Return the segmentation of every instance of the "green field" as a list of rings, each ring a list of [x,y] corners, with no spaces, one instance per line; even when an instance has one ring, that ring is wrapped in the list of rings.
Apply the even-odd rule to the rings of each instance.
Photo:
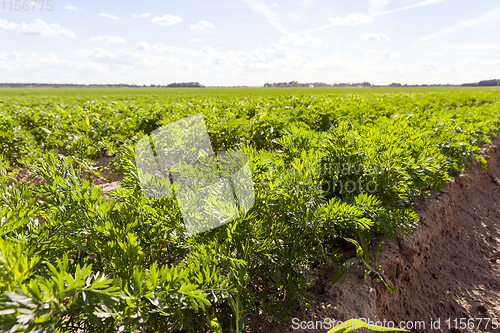
[[[473,163],[486,167],[479,148],[500,132],[500,88],[309,88],[305,89],[253,88],[183,88],[59,89],[0,88],[0,293],[0,330],[30,332],[36,328],[48,332],[241,332],[250,318],[258,314],[276,321],[286,322],[296,308],[307,309],[314,278],[314,265],[329,264],[337,269],[336,281],[345,269],[345,249],[356,249],[358,259],[350,260],[367,266],[367,278],[381,278],[367,248],[377,235],[407,235],[419,224],[414,205],[424,199],[430,189],[437,190]],[[247,214],[220,227],[192,236],[186,234],[176,199],[146,198],[141,191],[133,148],[139,140],[161,126],[195,114],[203,114],[214,151],[240,151],[248,157],[254,184],[256,203]],[[113,172],[125,176],[109,201],[91,180],[101,173],[95,162],[104,156],[113,157]],[[395,289],[381,279],[390,294]]]
[[[105,96],[132,96],[152,95],[163,96],[212,96],[216,95],[223,96],[275,96],[292,94],[293,95],[325,95],[348,94],[400,93],[427,93],[431,92],[490,91],[499,91],[500,87],[428,87],[392,88],[388,87],[372,88],[209,88],[112,88],[92,88],[94,87],[82,88],[76,87],[74,88],[0,88],[0,96],[54,96],[95,96],[101,98]]]

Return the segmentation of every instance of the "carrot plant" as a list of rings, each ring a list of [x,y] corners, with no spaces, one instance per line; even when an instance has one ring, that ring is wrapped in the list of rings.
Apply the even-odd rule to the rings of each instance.
[[[112,96],[89,99],[83,96],[20,98],[13,96],[1,97],[0,106],[0,331],[93,332],[242,332],[251,316],[259,314],[276,321],[286,322],[297,307],[308,309],[309,291],[315,277],[314,264],[328,263],[338,270],[334,283],[350,265],[362,263],[367,269],[367,275],[386,284],[375,261],[370,262],[367,247],[377,234],[408,235],[419,222],[413,206],[430,189],[439,190],[450,178],[475,161],[484,167],[479,148],[500,128],[500,105],[497,92],[469,92],[454,93],[374,94],[318,96],[196,96],[183,98],[168,95]],[[134,144],[145,135],[165,124],[198,113],[203,113],[214,150],[240,151],[248,157],[255,189],[255,204],[248,213],[223,226],[192,236],[186,232],[176,198],[146,198],[142,193],[134,155]],[[91,158],[115,154],[114,167],[126,176],[108,200],[88,176],[100,174]],[[341,249],[352,244],[357,247],[357,257],[343,264]],[[17,181],[19,172],[27,169],[31,179]]]

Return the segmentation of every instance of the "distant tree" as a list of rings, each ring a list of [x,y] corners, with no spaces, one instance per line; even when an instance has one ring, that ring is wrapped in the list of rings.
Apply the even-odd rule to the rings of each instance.
[[[201,83],[195,82],[189,82],[185,83],[172,83],[166,86],[167,87],[173,88],[174,87],[205,87],[200,84]]]
[[[472,83],[465,83],[461,85],[463,86],[500,86],[500,79],[493,79],[491,80],[483,80],[478,82]]]
[[[478,85],[481,86],[499,86],[500,84],[500,80],[494,79],[492,80],[486,80],[480,81]]]

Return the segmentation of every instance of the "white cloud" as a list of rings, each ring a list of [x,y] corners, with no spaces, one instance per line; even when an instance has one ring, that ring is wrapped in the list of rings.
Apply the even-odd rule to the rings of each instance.
[[[8,22],[7,20],[0,19],[0,31],[9,32],[13,32],[17,30],[19,26],[18,24]]]
[[[434,70],[438,69],[438,65],[434,62],[425,62],[417,65],[416,68],[418,71],[423,72],[436,71]]]
[[[147,18],[151,15],[148,13],[142,13],[144,14],[137,15],[133,15],[133,17],[138,18]]]
[[[0,51],[0,70],[6,82],[42,82],[65,83],[79,82],[89,78],[89,72],[103,70],[95,68],[99,65],[91,64],[86,64],[79,62],[62,59],[51,53],[43,55],[39,55],[31,52],[27,54],[25,53],[18,54],[14,52],[14,54],[6,54],[8,61],[4,63],[5,56]]]
[[[74,53],[80,57],[89,58],[101,59],[102,58],[112,59],[116,57],[117,55],[116,53],[111,51],[99,48],[91,50],[87,49],[76,50]]]
[[[369,10],[372,15],[378,14],[379,13],[383,11],[384,7],[388,5],[390,1],[391,0],[369,0],[369,4],[370,8]]]
[[[194,25],[191,25],[190,28],[192,30],[204,30],[206,28],[213,28],[214,26],[213,24],[207,21],[201,21]]]
[[[180,55],[199,55],[200,53],[201,52],[195,50],[182,48],[172,47],[170,47],[162,43],[157,43],[154,45],[154,49],[160,52],[164,53]]]
[[[5,82],[101,83],[160,84],[179,82],[197,81],[205,85],[261,85],[266,82],[288,82],[294,80],[301,82],[360,82],[367,81],[377,84],[388,84],[392,82],[411,83],[453,83],[476,82],[500,71],[500,61],[490,54],[485,54],[483,58],[472,58],[479,55],[470,54],[471,58],[460,57],[456,59],[449,57],[449,53],[444,53],[441,57],[432,55],[419,57],[419,61],[404,62],[393,60],[398,57],[390,52],[368,53],[369,56],[390,60],[368,60],[362,55],[347,54],[348,50],[344,50],[345,54],[328,53],[318,57],[310,57],[314,52],[307,53],[282,44],[273,44],[248,50],[203,47],[199,49],[169,47],[162,45],[148,45],[156,51],[156,46],[163,48],[164,53],[135,51],[131,49],[127,50],[103,49],[78,50],[72,58],[61,58],[50,53],[34,54],[23,51],[7,53],[0,51],[0,71]]]
[[[150,50],[150,48],[149,44],[145,41],[139,41],[137,45],[135,47],[134,45],[134,50],[139,51],[146,51]]]
[[[190,43],[197,43],[201,42],[201,40],[196,38],[192,38],[192,39],[187,42]]]
[[[382,12],[375,12],[384,6],[384,0],[379,0],[374,2],[373,1],[374,7],[370,7],[370,15],[366,15],[361,13],[347,15],[346,19],[336,18],[331,18],[329,19],[332,23],[315,28],[300,32],[302,34],[306,34],[320,31],[332,28],[339,25],[354,24],[369,23],[374,21],[376,16],[384,15],[407,10],[415,8],[433,4],[441,2],[447,0],[426,0],[413,5],[406,6],[398,8],[393,10]]]
[[[315,0],[301,0],[299,4],[299,6],[306,8],[310,8],[313,4],[314,5]]]
[[[197,57],[210,66],[227,66],[227,68],[235,68],[233,67],[243,68],[247,67],[254,68],[276,68],[278,63],[288,62],[293,58],[295,63],[301,62],[298,58],[291,55],[288,48],[279,44],[273,44],[269,47],[261,47],[257,48],[252,51],[228,50],[221,50],[206,46],[198,50],[194,49],[173,47],[168,46],[162,43],[158,43],[153,46],[155,50],[173,56],[188,56]]]
[[[250,52],[234,51],[228,51],[229,56],[233,55],[234,60],[240,59],[245,59],[254,62],[265,64],[282,59],[285,59],[290,56],[289,49],[285,47],[278,44],[272,44],[268,47],[259,47]]]
[[[437,32],[427,35],[415,42],[415,44],[434,39],[446,36],[464,28],[470,28],[475,27],[479,25],[484,25],[485,22],[490,21],[498,22],[500,19],[500,4],[498,6],[484,13],[480,16],[460,22],[454,25]]]
[[[68,10],[71,10],[76,11],[81,10],[81,8],[74,6],[65,6],[64,8]]]
[[[140,52],[134,52],[123,50],[112,51],[100,48],[98,49],[83,49],[75,51],[74,53],[86,60],[101,64],[106,64],[111,71],[110,76],[112,77],[117,75],[112,72],[119,70],[128,71],[130,75],[133,70],[137,70],[138,67],[149,68],[148,75],[156,75],[158,68],[154,67],[166,58],[163,56],[153,56]],[[138,81],[132,80],[133,83]]]
[[[21,59],[17,62],[2,61],[4,57],[10,59],[13,55],[5,55],[0,52],[0,69],[6,82],[48,82],[101,83],[160,84],[167,84],[173,82],[180,82],[197,81],[203,84],[218,85],[261,85],[269,79],[269,74],[279,78],[283,77],[286,82],[296,79],[300,80],[303,76],[300,72],[309,71],[310,67],[306,61],[290,52],[287,48],[278,44],[273,44],[269,47],[260,47],[251,51],[225,50],[206,47],[199,50],[195,50],[184,48],[169,48],[163,45],[169,51],[165,54],[157,55],[146,53],[122,50],[112,51],[101,49],[83,49],[73,52],[80,57],[77,61],[70,61],[51,55],[34,55],[30,57],[26,57],[21,54]],[[196,61],[188,61],[185,54],[195,57]],[[251,79],[242,83],[240,78],[246,75]]]
[[[389,41],[391,40],[386,34],[382,33],[365,33],[361,35],[360,36],[360,40],[365,41],[374,41],[378,42],[383,41]]]
[[[280,43],[285,44],[290,44],[294,46],[305,47],[315,47],[320,45],[322,41],[319,38],[310,36],[295,34],[297,35],[287,35],[283,37],[279,40]]]
[[[500,49],[500,44],[490,43],[480,43],[472,42],[472,43],[450,44],[444,44],[442,45],[446,45],[446,49],[447,51],[451,49],[456,50],[464,51],[465,50],[469,51],[470,50],[496,50]]]
[[[102,35],[104,36],[96,36],[90,37],[90,40],[93,42],[104,42],[108,44],[113,43],[124,43],[125,41],[125,39],[119,37],[107,35]]]
[[[15,62],[19,61],[20,58],[19,53],[18,53],[14,51],[12,52],[0,52],[0,62]]]
[[[154,24],[166,26],[174,25],[182,22],[183,21],[181,17],[177,16],[169,15],[165,15],[161,17],[155,17],[152,19],[152,23]]]
[[[352,25],[356,25],[370,23],[376,20],[373,16],[371,16],[361,13],[352,13],[354,14],[349,14],[346,18],[342,19],[343,18],[332,18],[334,17],[329,18],[329,20],[333,26]]]
[[[402,11],[416,8],[441,2],[445,1],[447,0],[427,0],[411,5],[402,7],[392,10],[377,13],[377,15],[381,15],[394,13]]]
[[[388,50],[370,50],[365,52],[365,57],[370,60],[379,60],[396,59],[401,57],[397,54],[393,53]]]
[[[246,72],[251,73],[253,77],[256,73],[265,74],[272,70],[287,71],[303,68],[304,64],[301,58],[296,57],[290,54],[288,48],[278,44],[273,44],[269,47],[259,47],[251,51],[229,50],[218,50],[211,47],[204,47],[197,55],[204,61],[200,64],[204,71],[214,75],[220,75],[221,72],[239,75]]]
[[[268,23],[272,26],[278,31],[286,35],[292,34],[280,24],[276,16],[270,8],[266,4],[265,0],[244,0],[253,10],[264,17]]]
[[[117,16],[109,14],[104,13],[100,13],[99,16],[112,19],[114,20],[118,20],[119,18]]]
[[[41,20],[37,19],[29,23],[22,22],[19,24],[11,23],[5,20],[0,19],[0,31],[11,32],[16,32],[21,34],[30,35],[37,35],[54,37],[63,38],[74,38],[75,34],[67,29],[62,28],[58,23],[48,24]]]
[[[462,62],[466,66],[473,66],[477,65],[496,66],[497,68],[496,72],[500,66],[500,60],[485,60],[481,58],[475,57],[466,57],[468,58],[464,58]]]
[[[288,30],[279,22],[277,17],[271,9],[266,4],[266,0],[244,0],[254,11],[264,17],[267,22],[272,26],[279,32],[284,35],[279,41],[279,43],[284,44],[290,44],[294,46],[304,47],[317,46],[321,43],[321,39],[317,38],[318,37],[306,36],[307,32],[303,33],[299,33],[293,34]],[[312,4],[315,0],[302,0],[300,6],[308,6]],[[271,5],[274,7],[279,7],[274,1]]]

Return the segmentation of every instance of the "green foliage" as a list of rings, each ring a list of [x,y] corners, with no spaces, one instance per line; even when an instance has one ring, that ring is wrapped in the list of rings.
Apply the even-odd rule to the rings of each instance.
[[[198,332],[243,332],[250,316],[257,314],[278,321],[286,321],[297,307],[308,309],[309,288],[314,282],[314,264],[327,263],[338,268],[334,283],[355,263],[362,263],[373,278],[384,283],[390,292],[396,291],[384,281],[376,261],[381,245],[377,249],[371,263],[367,247],[377,234],[396,235],[399,230],[407,236],[419,221],[413,206],[430,189],[439,190],[450,178],[474,162],[485,168],[479,149],[500,127],[500,103],[496,92],[465,92],[297,96],[291,94],[270,96],[190,96],[149,94],[100,96],[2,96],[0,114],[0,330],[32,332],[158,332],[175,331]],[[245,216],[218,228],[192,236],[187,235],[176,199],[147,198],[142,194],[135,165],[133,145],[146,134],[165,124],[200,112],[204,114],[212,145],[215,150],[239,150],[248,157],[254,182],[255,204]],[[107,200],[91,180],[96,177],[105,179],[93,160],[105,155],[115,155],[114,167],[126,176]],[[342,263],[340,252],[349,242],[356,246],[357,256]],[[16,181],[20,170],[29,171],[31,176],[25,181]]]

